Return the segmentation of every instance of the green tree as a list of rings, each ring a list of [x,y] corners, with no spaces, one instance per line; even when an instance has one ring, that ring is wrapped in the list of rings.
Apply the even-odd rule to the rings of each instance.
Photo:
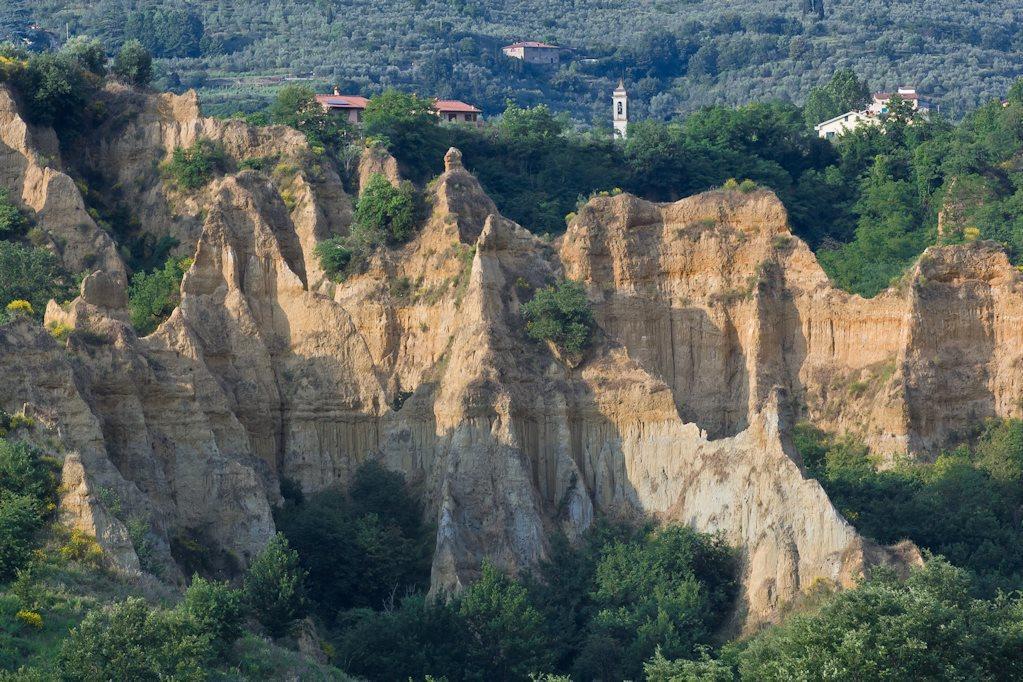
[[[818,679],[825,670],[829,679],[844,680],[889,679],[896,680],[1015,679],[1023,675],[1023,629],[1019,626],[1023,607],[1017,595],[986,602],[971,598],[971,582],[966,572],[934,558],[922,569],[914,571],[906,581],[901,581],[891,572],[879,569],[856,589],[840,592],[815,612],[792,616],[782,625],[768,630],[756,637],[739,657],[742,680],[773,680]]]
[[[31,496],[4,491],[0,496],[0,581],[5,582],[15,577],[16,572],[27,564],[36,545],[35,534],[43,525],[43,514],[37,499]]]
[[[452,680],[487,679],[485,671],[472,656],[470,644],[472,640],[466,621],[459,613],[457,604],[427,598],[421,595],[405,597],[398,608],[381,611],[361,609],[346,612],[339,623],[336,661],[346,672],[373,680],[440,679]]]
[[[58,666],[61,680],[87,682],[103,682],[109,680],[157,681],[170,679],[191,680],[204,680],[214,655],[210,633],[201,632],[193,620],[182,612],[151,608],[141,598],[129,598],[124,601],[90,612],[72,632],[61,648]]]
[[[152,57],[148,50],[136,39],[126,41],[114,59],[112,71],[118,78],[128,84],[138,87],[147,87],[152,79]]]
[[[580,354],[589,345],[595,323],[584,288],[580,283],[569,280],[564,280],[555,285],[538,291],[530,301],[522,305],[521,311],[526,323],[526,334],[536,340],[552,342],[563,352],[575,355]]]
[[[37,315],[41,317],[50,298],[60,301],[66,300],[73,296],[75,290],[70,276],[60,265],[56,257],[51,252],[11,242],[0,240],[0,309],[5,308],[7,304],[14,300],[26,300],[30,302]]]
[[[409,182],[402,182],[399,187],[394,187],[383,174],[375,173],[369,179],[358,200],[355,215],[355,233],[368,244],[384,243],[399,244],[409,239],[415,230],[417,214],[415,189]]]
[[[217,173],[221,173],[226,170],[228,163],[227,155],[217,143],[205,138],[198,138],[189,148],[177,147],[173,151],[171,159],[166,166],[167,173],[181,189],[193,191],[201,188],[208,184]]]
[[[480,578],[460,598],[459,613],[465,620],[470,633],[473,655],[489,680],[525,680],[532,673],[549,670],[554,662],[541,614],[529,601],[526,589],[500,572],[490,562],[484,562]]]
[[[294,622],[306,614],[305,573],[301,567],[298,553],[291,549],[285,535],[277,533],[262,553],[251,565],[245,575],[244,582],[245,598],[255,617],[273,637],[279,637],[287,633]]]
[[[181,608],[196,624],[199,632],[210,635],[211,644],[222,654],[227,653],[243,631],[244,606],[242,592],[232,588],[226,583],[207,580],[196,574],[185,593]]]
[[[316,101],[314,91],[307,87],[298,85],[289,85],[281,89],[267,111],[273,123],[292,127],[304,134],[314,150],[327,150],[336,156],[354,137],[353,131],[343,118],[327,111]]]
[[[422,181],[439,171],[444,149],[443,135],[431,101],[395,90],[388,90],[370,100],[364,113],[363,128],[367,138],[378,140],[396,157],[413,181]]]
[[[509,101],[499,123],[500,133],[511,140],[531,140],[560,138],[565,129],[565,123],[551,112],[547,106],[542,104],[531,108],[521,108]]]
[[[5,188],[0,188],[0,239],[9,239],[21,236],[26,226],[27,221],[19,208],[11,201],[9,193]]]
[[[853,70],[845,69],[835,72],[828,84],[812,89],[804,106],[805,123],[810,127],[844,113],[863,108],[870,97],[870,91],[866,82],[859,79]]]
[[[672,526],[647,535],[639,541],[617,541],[603,548],[595,573],[592,591],[595,613],[589,626],[589,633],[573,669],[577,676],[589,679],[635,679],[641,674],[643,662],[653,656],[658,647],[670,658],[690,658],[697,654],[700,646],[710,645],[713,634],[724,618],[737,590],[735,562],[732,552],[721,539],[699,534],[688,527]]]
[[[318,259],[321,267],[328,278],[338,282],[343,281],[349,272],[349,265],[353,263],[354,249],[349,246],[349,239],[342,237],[335,237],[323,241],[316,245],[314,252]]]
[[[97,77],[102,77],[106,74],[107,56],[106,49],[98,39],[75,36],[62,47],[61,51],[82,69]]]
[[[192,258],[181,259],[168,259],[162,268],[151,273],[139,272],[133,275],[128,291],[130,316],[137,333],[143,336],[150,334],[165,320],[169,317],[180,301],[180,285],[184,275],[192,265]]]
[[[358,467],[347,496],[338,491],[326,491],[310,496],[301,502],[286,504],[277,514],[278,527],[299,555],[302,567],[307,573],[306,583],[311,601],[320,616],[329,622],[342,610],[361,607],[382,608],[396,594],[405,594],[411,590],[424,590],[428,588],[432,545],[435,539],[423,523],[421,506],[408,490],[403,477],[373,462]]]

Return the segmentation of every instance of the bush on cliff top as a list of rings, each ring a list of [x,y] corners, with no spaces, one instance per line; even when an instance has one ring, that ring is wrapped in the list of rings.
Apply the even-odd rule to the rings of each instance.
[[[589,345],[595,323],[584,288],[581,284],[570,280],[564,280],[555,285],[538,291],[532,299],[521,306],[521,311],[526,323],[526,332],[529,337],[541,341],[551,341],[560,351],[573,355],[578,355]]]
[[[200,138],[191,146],[187,148],[177,147],[173,151],[171,160],[166,164],[168,174],[178,187],[184,190],[194,191],[203,187],[211,181],[215,174],[225,172],[227,168],[227,157],[222,148],[211,140]]]

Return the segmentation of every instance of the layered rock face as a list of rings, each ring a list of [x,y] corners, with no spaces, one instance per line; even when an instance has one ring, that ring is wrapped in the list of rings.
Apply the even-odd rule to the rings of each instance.
[[[148,97],[113,89],[106,96],[124,104],[125,116],[94,132],[86,166],[118,179],[120,199],[138,207],[140,229],[151,235],[173,235],[195,260],[181,285],[181,305],[155,333],[139,339],[126,320],[123,263],[97,268],[70,306],[50,305],[46,319],[75,329],[63,345],[26,322],[0,328],[0,367],[10,379],[0,393],[0,406],[10,411],[26,406],[66,442],[64,513],[71,523],[95,533],[125,571],[141,565],[128,527],[141,516],[149,523],[150,557],[175,579],[189,540],[206,542],[224,567],[245,565],[274,532],[270,511],[284,476],[313,491],[342,485],[367,457],[403,472],[422,493],[438,530],[432,580],[436,589],[459,588],[474,579],[485,556],[511,571],[526,570],[543,557],[554,532],[576,537],[600,514],[628,519],[651,515],[724,534],[743,554],[746,623],[762,623],[818,578],[846,585],[871,564],[907,565],[919,559],[913,547],[882,548],[863,538],[837,513],[816,481],[806,478],[788,435],[796,419],[860,434],[879,452],[929,456],[977,417],[1018,415],[1020,280],[1001,252],[986,244],[930,249],[903,285],[869,301],[833,289],[806,245],[789,235],[785,210],[771,193],[713,192],[663,206],[625,195],[593,198],[557,243],[548,244],[503,217],[452,149],[444,173],[425,190],[431,213],[410,243],[376,253],[365,271],[339,284],[326,280],[312,251],[321,240],[348,231],[352,207],[334,170],[314,159],[297,133],[201,118],[192,97]],[[581,363],[567,363],[525,336],[519,307],[536,292],[564,275],[584,282],[600,326]],[[229,173],[192,195],[172,189],[155,169],[168,153],[201,137],[219,140],[234,161],[271,157],[275,167]],[[362,174],[394,169],[375,155]],[[16,178],[4,159],[0,179]]]

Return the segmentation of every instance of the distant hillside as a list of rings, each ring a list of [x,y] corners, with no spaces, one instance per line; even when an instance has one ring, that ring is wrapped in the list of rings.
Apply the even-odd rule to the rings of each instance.
[[[20,10],[48,30],[95,36],[114,46],[127,37],[137,37],[162,56],[163,85],[174,88],[201,87],[208,110],[215,113],[252,109],[268,97],[281,77],[303,75],[322,88],[334,84],[366,94],[391,86],[473,101],[491,112],[502,110],[508,97],[524,105],[544,101],[582,121],[603,120],[611,87],[621,75],[629,80],[637,114],[667,117],[713,103],[739,103],[771,97],[799,101],[838,68],[850,67],[877,89],[910,82],[940,102],[944,111],[954,117],[1003,92],[1023,71],[1023,9],[1016,0],[968,0],[951,4],[920,0],[823,0],[825,20],[803,13],[804,6],[820,6],[820,0],[735,0],[730,2],[690,0],[604,0],[581,2],[563,0],[236,0],[232,2],[168,0],[16,0],[2,13],[15,17]],[[520,39],[548,40],[573,49],[574,59],[553,72],[529,68],[500,54],[501,44]]]

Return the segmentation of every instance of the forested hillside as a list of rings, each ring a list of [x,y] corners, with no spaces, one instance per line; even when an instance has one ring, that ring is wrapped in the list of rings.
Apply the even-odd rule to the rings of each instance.
[[[33,20],[62,38],[65,32],[99,38],[115,48],[128,38],[139,38],[159,59],[160,84],[175,89],[200,86],[208,113],[250,111],[268,100],[279,83],[268,77],[302,76],[320,90],[334,84],[367,95],[392,87],[475,102],[490,114],[502,111],[507,98],[525,106],[545,102],[585,123],[604,121],[610,90],[620,76],[630,84],[635,115],[667,118],[713,103],[735,104],[774,98],[802,103],[810,90],[840,68],[851,68],[878,89],[909,82],[940,102],[943,111],[955,117],[1004,92],[1022,72],[1023,10],[1014,0],[968,0],[961,2],[846,0],[739,0],[730,2],[690,0],[624,0],[589,2],[562,0],[285,0],[220,2],[175,0],[12,0],[0,15],[0,31],[17,32]],[[572,49],[571,56],[558,70],[536,69],[502,56],[500,46],[521,39],[548,40]]]

